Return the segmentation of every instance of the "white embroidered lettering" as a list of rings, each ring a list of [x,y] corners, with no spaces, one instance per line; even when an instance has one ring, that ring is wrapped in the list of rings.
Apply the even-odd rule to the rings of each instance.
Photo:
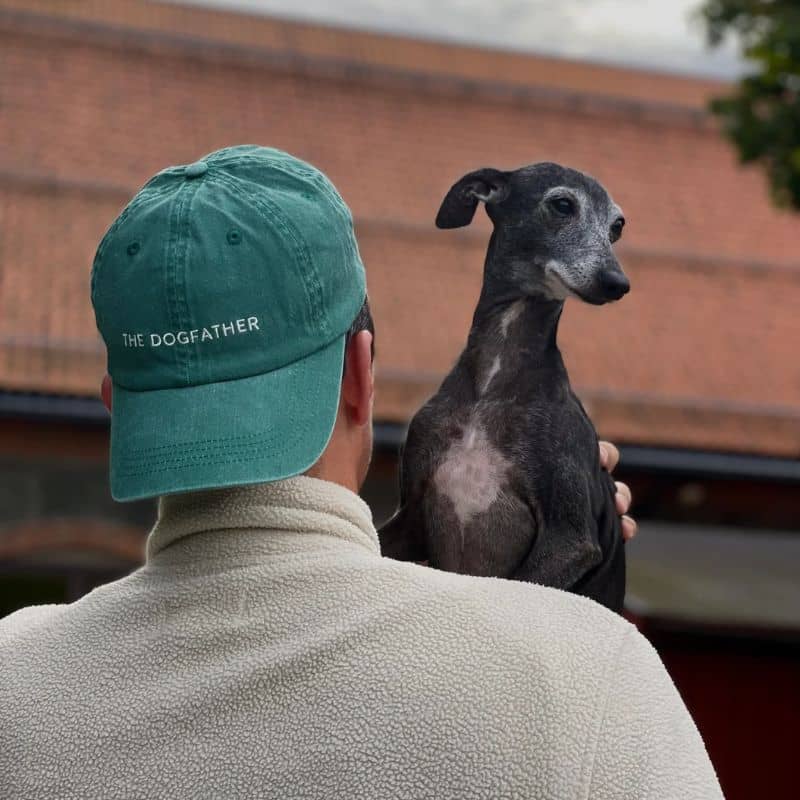
[[[124,347],[140,347],[144,346],[144,339],[142,333],[134,334],[122,333],[123,343]]]
[[[188,331],[169,331],[158,333],[121,333],[123,347],[128,348],[145,347],[147,343],[145,336],[149,337],[149,347],[184,345],[197,342],[203,342],[261,330],[257,316],[251,316],[246,318],[240,318],[226,322],[216,323],[209,326]]]

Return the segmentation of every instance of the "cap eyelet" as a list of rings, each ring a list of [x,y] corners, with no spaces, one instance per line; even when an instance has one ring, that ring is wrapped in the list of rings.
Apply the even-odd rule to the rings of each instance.
[[[137,240],[129,244],[127,248],[127,254],[130,256],[135,256],[139,252],[140,248],[140,244]]]
[[[240,231],[236,229],[232,229],[228,231],[226,238],[227,242],[231,245],[239,245],[242,240],[242,235]]]

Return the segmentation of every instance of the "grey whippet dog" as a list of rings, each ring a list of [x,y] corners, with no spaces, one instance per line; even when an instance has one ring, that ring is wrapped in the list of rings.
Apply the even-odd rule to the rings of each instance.
[[[552,163],[539,163],[509,172],[482,168],[463,177],[447,192],[435,222],[440,229],[469,225],[480,200],[494,225],[485,260],[483,286],[465,349],[437,392],[411,420],[401,459],[399,509],[379,533],[384,555],[405,560],[427,560],[436,569],[530,581],[586,594],[614,610],[621,610],[625,588],[625,558],[613,480],[600,466],[596,431],[571,387],[555,338],[565,299],[571,296],[596,305],[620,299],[630,286],[611,248],[624,228],[623,213],[597,181],[578,171]]]

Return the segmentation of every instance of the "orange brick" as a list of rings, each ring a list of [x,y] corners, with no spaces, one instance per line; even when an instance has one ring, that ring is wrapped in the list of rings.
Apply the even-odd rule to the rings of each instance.
[[[479,289],[488,225],[483,215],[466,231],[437,232],[432,221],[445,190],[464,172],[482,165],[509,167],[551,159],[585,170],[605,182],[629,219],[620,253],[633,281],[633,293],[618,305],[599,309],[568,303],[560,335],[565,359],[603,434],[625,441],[795,455],[800,454],[800,369],[795,351],[799,338],[800,266],[796,253],[799,217],[772,208],[759,170],[742,168],[703,109],[709,97],[728,88],[722,83],[517,54],[504,53],[137,0],[0,0],[0,91],[4,109],[0,131],[0,217],[4,233],[0,264],[0,383],[4,388],[93,394],[105,362],[88,298],[88,275],[94,248],[107,225],[144,180],[169,163],[187,163],[218,147],[247,141],[281,147],[315,163],[333,179],[354,211],[378,329],[379,418],[403,421],[437,384],[464,342]]]

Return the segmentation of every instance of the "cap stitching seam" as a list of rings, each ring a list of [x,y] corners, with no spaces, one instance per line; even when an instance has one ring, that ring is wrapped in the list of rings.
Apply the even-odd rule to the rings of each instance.
[[[155,463],[166,469],[217,460],[214,456],[221,451],[224,455],[227,449],[228,453],[234,455],[239,451],[247,451],[248,447],[239,446],[234,448],[221,448],[205,451],[192,458],[154,459]],[[128,474],[143,474],[149,471],[149,465],[132,465],[135,471],[118,472],[117,475]],[[287,445],[277,450],[270,450],[269,457],[279,456],[291,451],[293,447]],[[251,443],[251,445],[268,443],[274,441],[277,437],[271,436]],[[261,450],[257,453],[253,454],[253,458],[263,458],[266,454]],[[296,420],[296,415],[290,419],[293,424]]]
[[[144,467],[154,462],[165,465],[172,464],[185,464],[205,460],[208,456],[218,453],[245,451],[254,445],[264,445],[281,438],[275,433],[268,436],[254,437],[249,441],[235,444],[224,444],[225,440],[220,440],[224,443],[213,447],[195,448],[185,447],[186,455],[177,455],[173,458],[160,458],[156,455],[153,459],[145,455],[131,459],[121,459],[119,463],[133,468]],[[271,453],[282,452],[282,451],[271,451]],[[287,446],[284,450],[291,449]]]
[[[181,251],[180,257],[176,255],[175,269],[176,273],[175,289],[176,305],[176,310],[178,317],[178,330],[191,327],[189,310],[186,295],[187,264],[189,256],[188,235],[189,223],[193,202],[201,183],[194,180],[187,191],[185,200],[181,207],[179,224],[182,228],[181,233],[176,243],[176,250]],[[185,380],[187,386],[191,385],[191,369],[194,358],[194,350],[190,347],[181,347],[177,354],[178,361],[182,363]],[[178,270],[181,270],[181,291],[178,290]]]
[[[301,280],[304,292],[313,317],[315,321],[319,318],[319,313],[316,298],[312,296],[308,282],[308,269],[302,269],[309,266],[308,254],[302,246],[296,231],[290,224],[288,219],[283,213],[279,206],[271,201],[259,196],[254,192],[248,192],[251,201],[268,223],[271,216],[275,218],[271,221],[277,224],[291,242],[301,270]],[[231,189],[239,190],[236,180],[225,174],[218,173],[214,176]]]
[[[240,156],[212,162],[213,166],[226,166],[238,164],[245,162],[254,164],[258,166],[268,166],[291,178],[295,178],[299,175],[312,181],[318,190],[343,213],[347,219],[352,223],[352,216],[349,209],[334,186],[324,174],[312,167],[305,169],[298,168],[288,169],[286,165],[279,160],[271,159],[265,159],[253,156]]]
[[[322,313],[322,289],[307,247],[300,233],[283,212],[278,205],[264,197],[252,192],[248,192],[250,200],[267,222],[277,223],[291,241],[303,273],[301,277],[306,296],[315,322],[319,323],[322,334],[326,336],[330,334],[329,328],[326,317]],[[232,189],[240,189],[235,180],[222,173],[216,173],[215,177]]]
[[[205,159],[210,166],[214,167],[245,163],[261,166],[267,165],[275,168],[287,175],[293,175],[300,174],[310,177],[321,174],[318,170],[310,165],[303,167],[294,167],[291,169],[287,169],[285,162],[279,158],[272,156],[265,157],[252,154],[242,154],[240,155],[233,155],[222,158],[209,161]]]
[[[164,253],[163,288],[166,310],[171,328],[176,328],[176,304],[174,288],[175,280],[173,262],[178,223],[180,216],[180,210],[183,204],[188,183],[184,181],[178,186],[176,195],[169,213],[168,231],[164,244]],[[171,353],[173,366],[180,372],[180,363],[177,348]]]
[[[165,472],[183,467],[197,466],[208,463],[212,463],[216,466],[254,461],[260,458],[264,458],[264,453],[256,453],[246,457],[234,458],[222,460],[214,458],[206,458],[155,468],[149,468],[136,471],[116,472],[116,478],[126,478]],[[290,450],[287,449],[279,451],[273,451],[269,456],[274,457],[285,455]]]
[[[243,446],[251,440],[263,438],[263,432],[258,433],[248,434],[232,437],[222,437],[200,440],[196,442],[184,442],[150,448],[139,448],[135,450],[129,450],[128,454],[133,457],[127,459],[132,461],[141,459],[155,453],[167,451],[172,452],[183,450],[197,450],[202,452],[213,448],[198,445],[214,445],[220,442],[229,442],[231,447]],[[234,444],[236,442],[242,442],[242,445]],[[143,454],[140,458],[137,454]]]
[[[223,460],[215,457],[218,453],[227,451],[234,454],[238,451],[243,451],[256,444],[264,444],[280,439],[280,434],[273,434],[255,439],[247,444],[228,447],[208,448],[200,451],[201,455],[191,458],[156,459],[156,463],[162,465],[156,468],[149,466],[139,469],[115,470],[115,477],[121,478],[166,471],[173,469],[206,463],[225,464],[249,461],[264,457],[264,453],[260,451],[248,457],[230,458]],[[284,447],[270,452],[270,458],[280,457],[293,449],[292,444],[286,443]],[[297,404],[292,404],[293,412],[288,421],[290,427],[294,428],[297,420]]]

